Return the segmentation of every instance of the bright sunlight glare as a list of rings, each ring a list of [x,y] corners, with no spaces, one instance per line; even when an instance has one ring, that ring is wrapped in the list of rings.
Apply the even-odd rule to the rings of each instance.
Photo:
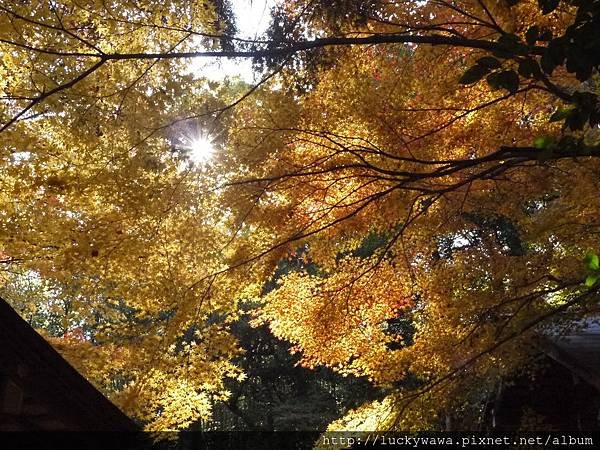
[[[200,136],[192,139],[188,139],[187,146],[189,150],[189,159],[195,163],[204,163],[208,161],[213,156],[214,152],[214,146],[211,138],[206,136]]]

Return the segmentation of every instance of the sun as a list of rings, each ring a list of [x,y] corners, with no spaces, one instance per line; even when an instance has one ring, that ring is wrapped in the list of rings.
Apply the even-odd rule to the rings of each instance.
[[[186,146],[189,151],[189,159],[195,163],[204,163],[211,159],[215,151],[212,139],[208,136],[200,136],[195,138],[189,139]]]

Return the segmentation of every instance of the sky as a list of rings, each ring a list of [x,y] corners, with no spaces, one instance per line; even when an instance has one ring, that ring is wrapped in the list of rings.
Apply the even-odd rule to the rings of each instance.
[[[269,24],[270,18],[270,9],[275,4],[275,0],[231,0],[231,4],[236,18],[236,22],[238,33],[237,37],[248,39],[252,39],[258,37],[265,31]],[[254,80],[251,63],[250,59],[228,59],[208,60],[204,58],[196,58],[191,65],[191,71],[215,81],[220,80],[227,76],[239,76],[244,80],[250,83]]]
[[[231,0],[233,11],[236,17],[237,37],[248,39],[258,38],[268,27],[270,20],[270,10],[277,0]],[[217,82],[228,76],[238,76],[248,83],[253,83],[255,80],[250,59],[196,58],[190,63],[190,71],[200,77],[204,77]],[[205,163],[210,160],[214,153],[213,137],[208,134],[193,134],[182,137],[182,143],[189,151],[189,157],[191,161],[197,164]]]

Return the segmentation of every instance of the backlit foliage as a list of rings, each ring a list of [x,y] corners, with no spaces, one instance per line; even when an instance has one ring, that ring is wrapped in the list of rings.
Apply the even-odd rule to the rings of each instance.
[[[1,149],[2,178],[0,239],[3,257],[3,277],[49,284],[49,292],[34,298],[17,286],[7,294],[26,317],[47,316],[59,302],[68,302],[69,310],[63,309],[64,326],[51,328],[55,345],[98,386],[129,413],[147,423],[150,429],[178,428],[210,414],[211,402],[224,398],[223,379],[241,376],[229,360],[238,353],[237,345],[226,329],[236,312],[235,297],[227,293],[239,280],[217,280],[211,275],[227,266],[226,244],[230,237],[226,219],[214,206],[215,197],[206,187],[200,167],[192,165],[181,150],[178,139],[195,137],[196,129],[183,119],[221,107],[232,93],[220,92],[187,74],[185,62],[134,61],[109,63],[71,87],[36,104],[11,125],[8,118],[26,109],[33,99],[67,83],[89,68],[87,60],[76,53],[161,52],[198,46],[198,38],[183,29],[191,28],[213,34],[216,14],[211,2],[176,2],[34,2],[5,3],[0,14],[1,66],[3,87]]]
[[[54,345],[114,401],[153,430],[184,427],[210,414],[213,403],[229,398],[224,381],[245,376],[231,361],[241,353],[228,328],[238,318],[240,302],[256,302],[255,319],[289,342],[307,367],[326,365],[342,373],[363,376],[387,389],[388,398],[366,405],[333,424],[332,428],[440,428],[443,417],[479,407],[499,380],[524,369],[542,333],[595,311],[597,292],[585,286],[584,253],[600,247],[597,230],[598,193],[597,78],[568,56],[548,69],[546,31],[556,37],[568,32],[581,1],[566,2],[544,15],[536,1],[461,1],[373,2],[340,18],[343,5],[298,1],[285,1],[275,14],[292,28],[274,29],[281,40],[266,44],[237,42],[221,49],[223,28],[215,2],[15,2],[0,9],[1,98],[0,121],[0,259],[4,292],[25,317],[38,317]],[[254,89],[235,82],[214,83],[188,73],[186,57],[201,57],[203,51],[225,57],[234,53],[266,59],[264,80]],[[202,129],[211,129],[218,149],[211,161],[196,165],[187,158],[185,143]],[[278,280],[276,289],[261,295],[279,260],[299,252],[307,263]],[[18,287],[27,281],[38,287],[34,296]],[[50,328],[49,311],[65,319]],[[337,42],[312,40],[332,36]]]
[[[556,318],[579,316],[593,309],[593,298],[582,289],[583,269],[582,258],[588,248],[597,248],[594,212],[597,208],[597,160],[588,158],[546,160],[541,150],[526,156],[539,136],[561,136],[561,123],[548,121],[563,101],[536,81],[522,81],[512,93],[480,83],[468,88],[458,83],[461,74],[486,52],[458,47],[380,45],[337,49],[337,62],[318,71],[314,88],[300,98],[293,123],[286,115],[294,106],[285,106],[276,113],[264,106],[248,120],[242,110],[231,158],[251,157],[259,172],[245,178],[249,197],[260,199],[244,217],[276,235],[291,236],[308,245],[307,257],[320,268],[319,274],[289,273],[279,288],[266,296],[258,317],[269,323],[274,334],[292,342],[308,367],[323,363],[344,373],[363,375],[392,389],[389,399],[363,409],[331,426],[346,429],[400,428],[415,429],[443,426],[443,419],[471,406],[481,409],[486,400],[472,391],[491,392],[498,380],[522,369],[535,349],[535,338]],[[451,22],[456,35],[477,38],[491,31],[476,21],[459,22],[467,16],[449,8],[445,2],[429,2],[406,11],[394,4],[384,15],[416,27]],[[567,12],[542,17],[536,2],[524,2],[512,9],[493,4],[498,27],[522,34],[533,25],[552,28],[555,35],[564,32]],[[550,82],[570,92],[587,89],[560,67],[553,74]],[[368,258],[356,251],[369,233],[384,234],[387,238]],[[399,318],[411,322],[416,330],[410,340],[390,328]],[[397,32],[404,27],[371,21],[366,28],[371,32]],[[490,20],[479,2],[462,2],[475,16]],[[580,134],[594,145],[595,132],[587,128]],[[515,64],[509,59],[501,63],[508,70]],[[281,220],[266,217],[269,209]],[[416,377],[416,387],[405,380]]]

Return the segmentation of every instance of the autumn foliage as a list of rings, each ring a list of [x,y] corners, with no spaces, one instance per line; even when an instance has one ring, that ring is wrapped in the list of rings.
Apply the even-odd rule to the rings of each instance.
[[[327,366],[343,374],[363,376],[385,389],[387,397],[351,412],[330,427],[352,429],[439,429],[445,416],[472,417],[499,381],[528,369],[540,338],[598,310],[597,285],[588,275],[597,269],[599,196],[598,101],[598,1],[495,0],[366,2],[361,10],[353,2],[285,1],[272,12],[276,17],[267,43],[230,40],[223,48],[218,2],[113,2],[63,2],[17,2],[0,8],[0,165],[0,258],[3,293],[26,316],[62,318],[51,342],[118,405],[153,429],[181,428],[210,415],[212,405],[229,397],[225,381],[245,378],[234,362],[242,353],[229,327],[247,313],[255,324],[267,324],[274,335],[289,342],[306,367]],[[189,72],[188,59],[208,55],[254,58],[263,75],[254,87],[235,79],[216,83]],[[200,129],[215,136],[216,153],[209,161],[194,164],[184,142]],[[273,281],[277,263],[293,256],[303,263]],[[35,280],[37,294],[22,290],[22,279]]]

